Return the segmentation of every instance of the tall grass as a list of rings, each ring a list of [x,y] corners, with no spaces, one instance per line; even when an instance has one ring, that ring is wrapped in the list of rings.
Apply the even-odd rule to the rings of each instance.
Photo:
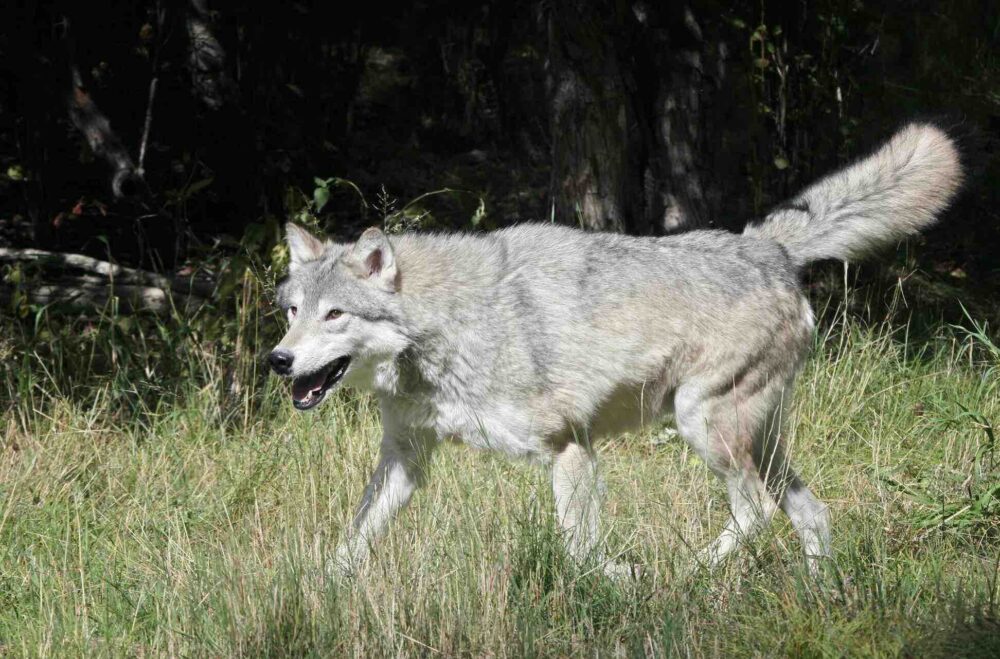
[[[212,330],[212,313],[163,323],[114,315],[65,320],[41,312],[36,320],[3,323],[3,440],[0,444],[0,655],[119,656],[653,655],[712,656],[996,656],[1000,651],[1000,454],[993,425],[1000,416],[999,352],[985,329],[941,327],[935,337],[915,346],[897,325],[867,326],[844,313],[824,328],[800,382],[786,432],[799,471],[833,508],[836,568],[818,582],[805,572],[791,526],[784,520],[715,574],[689,570],[694,552],[717,534],[727,515],[723,488],[680,440],[662,441],[658,433],[620,438],[602,447],[602,465],[609,488],[605,514],[611,548],[646,568],[642,580],[616,584],[565,560],[555,528],[547,476],[542,470],[458,447],[445,447],[435,459],[432,478],[360,576],[350,583],[322,579],[318,569],[344,527],[375,458],[380,428],[372,399],[342,391],[313,414],[294,413],[282,385],[264,377],[257,358],[277,323],[262,317],[259,292],[248,278],[231,331]]]

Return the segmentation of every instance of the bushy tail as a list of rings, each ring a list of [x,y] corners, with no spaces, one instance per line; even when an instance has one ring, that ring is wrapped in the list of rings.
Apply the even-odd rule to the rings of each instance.
[[[759,223],[748,226],[743,234],[770,238],[783,245],[798,267],[823,259],[857,260],[929,227],[952,200],[961,185],[962,171],[959,154],[955,144],[942,130],[928,124],[910,124],[899,131],[873,154],[815,183],[793,199],[777,207]]]

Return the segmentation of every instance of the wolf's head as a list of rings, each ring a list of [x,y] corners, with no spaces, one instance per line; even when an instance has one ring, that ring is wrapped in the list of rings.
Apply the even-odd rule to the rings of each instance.
[[[383,232],[375,228],[367,229],[354,244],[323,243],[298,225],[288,223],[287,234],[290,256],[289,275],[278,285],[278,303],[285,312],[290,326],[285,336],[269,355],[268,360],[276,374],[292,379],[292,403],[300,410],[310,409],[322,401],[328,391],[343,379],[355,386],[372,386],[379,366],[393,360],[409,343],[401,323],[401,307],[398,294],[399,274],[392,246]]]

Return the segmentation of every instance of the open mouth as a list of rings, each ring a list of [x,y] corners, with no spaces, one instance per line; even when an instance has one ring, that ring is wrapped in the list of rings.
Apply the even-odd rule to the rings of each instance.
[[[328,390],[334,386],[344,375],[350,362],[350,356],[344,356],[335,360],[322,369],[308,376],[302,376],[294,379],[292,385],[292,397],[295,408],[299,410],[307,410],[319,404],[324,398]]]

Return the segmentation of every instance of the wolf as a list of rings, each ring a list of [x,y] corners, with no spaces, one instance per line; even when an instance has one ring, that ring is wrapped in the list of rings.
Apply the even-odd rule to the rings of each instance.
[[[963,173],[955,141],[933,124],[909,124],[870,155],[822,179],[738,234],[717,230],[699,230],[663,237],[640,237],[583,231],[555,224],[525,224],[489,233],[388,235],[372,227],[350,245],[321,240],[295,224],[288,224],[289,274],[277,289],[277,301],[289,319],[287,334],[267,357],[274,372],[291,381],[291,399],[297,410],[315,409],[338,383],[371,391],[379,401],[383,430],[378,461],[344,538],[328,561],[327,570],[349,575],[359,568],[395,516],[425,481],[434,449],[446,439],[550,465],[557,520],[569,555],[580,561],[598,560],[609,576],[629,575],[633,569],[608,558],[598,525],[602,486],[595,450],[602,439],[654,423],[672,411],[679,434],[725,484],[731,513],[720,534],[699,553],[699,564],[715,566],[762,529],[780,507],[790,519],[814,572],[831,553],[830,512],[794,472],[781,440],[781,417],[814,334],[814,316],[801,283],[803,268],[821,259],[861,260],[930,226],[958,192]]]

